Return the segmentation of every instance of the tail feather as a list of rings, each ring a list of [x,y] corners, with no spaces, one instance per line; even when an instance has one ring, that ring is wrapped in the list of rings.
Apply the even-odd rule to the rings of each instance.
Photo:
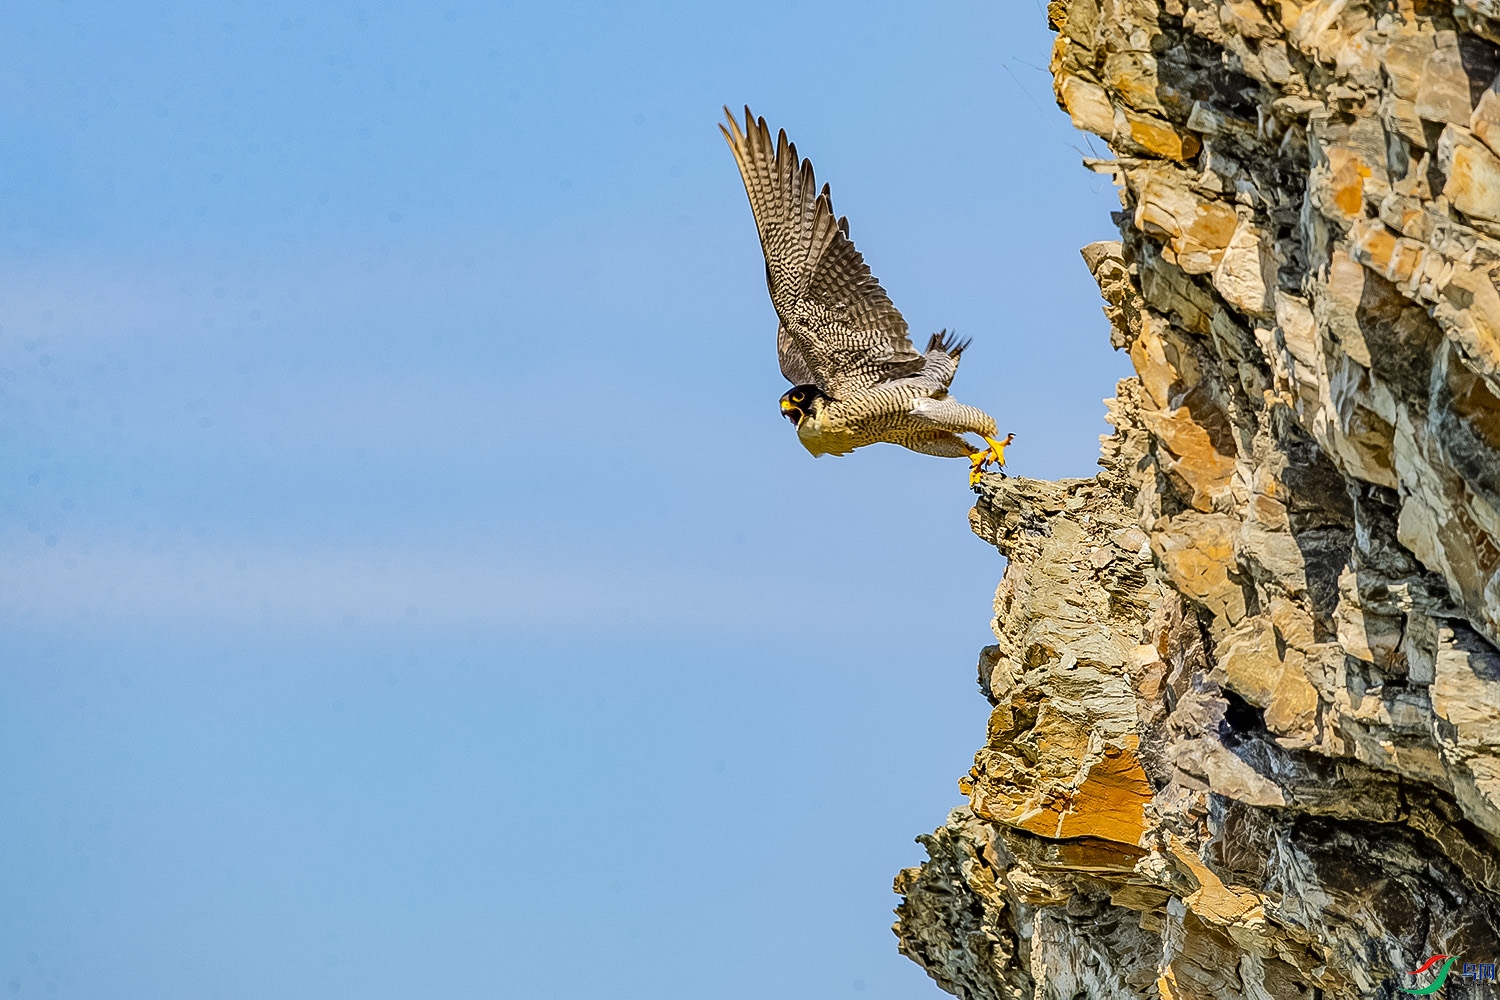
[[[927,348],[927,353],[936,350],[944,352],[954,358],[959,358],[963,351],[972,343],[972,338],[959,341],[945,329],[931,335]]]

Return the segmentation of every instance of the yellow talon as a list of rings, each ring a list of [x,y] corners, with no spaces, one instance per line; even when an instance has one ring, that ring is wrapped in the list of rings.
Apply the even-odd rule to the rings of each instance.
[[[970,455],[971,467],[969,480],[971,488],[977,486],[980,482],[986,466],[993,461],[997,468],[1003,468],[1005,464],[1004,454],[1006,447],[1013,441],[1014,433],[1008,435],[1005,439],[998,441],[989,437],[984,437],[988,448],[974,452]]]
[[[971,488],[976,488],[980,483],[989,454],[987,450],[974,451],[970,456],[971,466],[969,476],[969,484]]]
[[[1006,447],[1014,440],[1014,434],[1010,432],[1004,440],[1000,441],[986,437],[986,441],[989,446],[989,455],[999,468],[1003,468],[1005,464],[1004,454]]]

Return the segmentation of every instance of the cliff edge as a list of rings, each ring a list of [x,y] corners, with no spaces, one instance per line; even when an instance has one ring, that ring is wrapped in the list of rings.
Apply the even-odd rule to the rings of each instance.
[[[1499,986],[1463,977],[1463,964],[1500,961],[1500,326],[1500,4],[1490,0],[1051,0],[1054,92],[1075,125],[1105,138],[1115,158],[1087,163],[1116,179],[1122,241],[1085,247],[1119,349],[1128,351],[1137,375],[1119,384],[1096,478],[1055,482],[987,477],[970,521],[1009,561],[996,596],[995,643],[980,654],[979,686],[993,706],[983,746],[961,788],[970,801],[923,841],[931,860],[896,877],[899,948],[961,998],[1082,997],[1242,998],[1393,997],[1434,982],[1455,956],[1443,993],[1472,996]]]

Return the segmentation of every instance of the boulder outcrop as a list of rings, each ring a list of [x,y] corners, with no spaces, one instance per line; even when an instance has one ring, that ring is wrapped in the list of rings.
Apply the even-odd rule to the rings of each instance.
[[[1115,155],[1087,166],[1113,175],[1121,196],[1120,240],[1083,249],[1103,296],[1114,348],[1128,352],[1137,375],[1119,384],[1096,478],[1053,482],[991,476],[982,484],[971,527],[1009,560],[996,597],[995,642],[980,655],[979,686],[993,707],[983,747],[960,787],[970,800],[924,841],[931,860],[897,876],[899,946],[948,991],[964,997],[1390,997],[1431,982],[1441,966],[1407,976],[1432,954],[1478,964],[1500,961],[1500,308],[1500,6],[1479,0],[1051,0],[1055,95],[1075,125],[1105,138]],[[1474,987],[1455,963],[1446,990]]]

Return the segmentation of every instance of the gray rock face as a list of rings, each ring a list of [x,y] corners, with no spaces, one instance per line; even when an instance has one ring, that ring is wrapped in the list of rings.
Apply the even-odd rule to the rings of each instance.
[[[1089,166],[1113,174],[1121,194],[1121,242],[1087,246],[1083,258],[1100,285],[1115,347],[1128,352],[1138,375],[1118,386],[1097,478],[1054,483],[990,477],[970,518],[975,532],[1010,560],[996,596],[995,643],[980,654],[979,686],[994,707],[983,746],[961,788],[970,801],[924,842],[932,860],[897,877],[899,946],[947,990],[963,997],[1390,997],[1433,980],[1404,974],[1435,953],[1481,963],[1500,959],[1500,452],[1500,5],[1360,0],[1051,0],[1055,94],[1075,124],[1107,139],[1116,157]],[[1444,993],[1480,991],[1455,965]]]

